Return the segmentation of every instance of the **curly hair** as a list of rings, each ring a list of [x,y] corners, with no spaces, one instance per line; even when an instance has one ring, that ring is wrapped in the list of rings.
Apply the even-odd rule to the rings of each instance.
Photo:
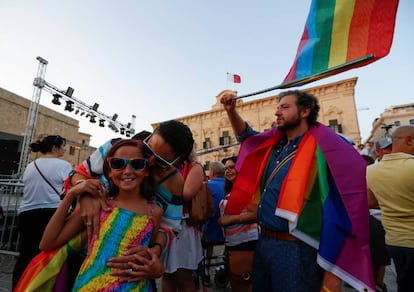
[[[318,101],[318,99],[313,95],[303,91],[297,90],[290,90],[283,92],[279,93],[279,103],[285,96],[290,95],[294,95],[296,98],[296,105],[298,106],[299,110],[303,110],[309,107],[310,111],[310,112],[307,118],[308,125],[314,125],[317,121],[318,116],[320,108]]]
[[[111,169],[108,162],[108,158],[113,157],[116,151],[122,147],[127,146],[135,146],[140,150],[144,157],[144,158],[148,158],[145,153],[144,149],[144,145],[141,140],[131,139],[121,139],[114,144],[110,149],[107,154],[104,160],[103,167],[103,173],[109,184],[108,188],[107,197],[114,197],[118,194],[119,190],[118,186],[116,186],[110,178],[109,173]],[[140,191],[141,195],[148,199],[152,198],[155,194],[157,186],[156,182],[151,174],[151,170],[148,165],[146,166],[149,170],[149,176],[146,176],[143,180],[140,187]]]

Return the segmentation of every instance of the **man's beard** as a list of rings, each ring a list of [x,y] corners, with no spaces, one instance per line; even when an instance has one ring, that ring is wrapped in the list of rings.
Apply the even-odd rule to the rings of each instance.
[[[299,115],[296,115],[296,117],[289,120],[283,120],[284,122],[284,124],[279,126],[278,124],[277,128],[278,130],[283,131],[287,131],[292,130],[299,126],[301,122],[301,117],[300,119]]]

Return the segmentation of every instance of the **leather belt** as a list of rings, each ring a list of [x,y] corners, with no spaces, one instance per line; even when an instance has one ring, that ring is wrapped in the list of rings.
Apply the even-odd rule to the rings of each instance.
[[[273,231],[265,228],[261,226],[260,228],[260,232],[261,236],[268,238],[279,240],[292,241],[299,241],[299,239],[298,239],[287,232]]]

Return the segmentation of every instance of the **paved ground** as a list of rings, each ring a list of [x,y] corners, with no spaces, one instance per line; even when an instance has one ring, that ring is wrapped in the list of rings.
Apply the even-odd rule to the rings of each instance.
[[[11,292],[11,283],[12,273],[15,262],[15,256],[0,254],[0,292]],[[396,292],[397,290],[396,282],[395,281],[396,275],[395,271],[392,266],[388,266],[386,272],[385,281],[389,292]],[[218,291],[227,292],[232,290],[228,285],[226,288],[220,288],[215,287],[213,282],[212,287],[203,287],[198,290],[200,291],[207,292]],[[344,285],[343,290],[345,292],[351,292],[355,291],[355,290]],[[212,269],[211,273],[214,274],[214,269]],[[156,282],[159,284],[159,281]],[[161,289],[158,290],[161,291]]]

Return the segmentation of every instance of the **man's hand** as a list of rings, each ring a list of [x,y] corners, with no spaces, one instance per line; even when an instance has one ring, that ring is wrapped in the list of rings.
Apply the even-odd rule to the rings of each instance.
[[[107,265],[112,268],[111,275],[119,276],[121,281],[137,281],[146,279],[151,278],[156,278],[160,277],[164,273],[165,269],[159,258],[156,253],[152,250],[148,248],[142,246],[138,246],[128,250],[127,255],[113,258],[109,259]]]
[[[235,109],[236,105],[236,99],[234,99],[236,96],[236,92],[234,91],[229,91],[231,90],[225,92],[220,99],[220,101],[226,111],[231,111]]]

